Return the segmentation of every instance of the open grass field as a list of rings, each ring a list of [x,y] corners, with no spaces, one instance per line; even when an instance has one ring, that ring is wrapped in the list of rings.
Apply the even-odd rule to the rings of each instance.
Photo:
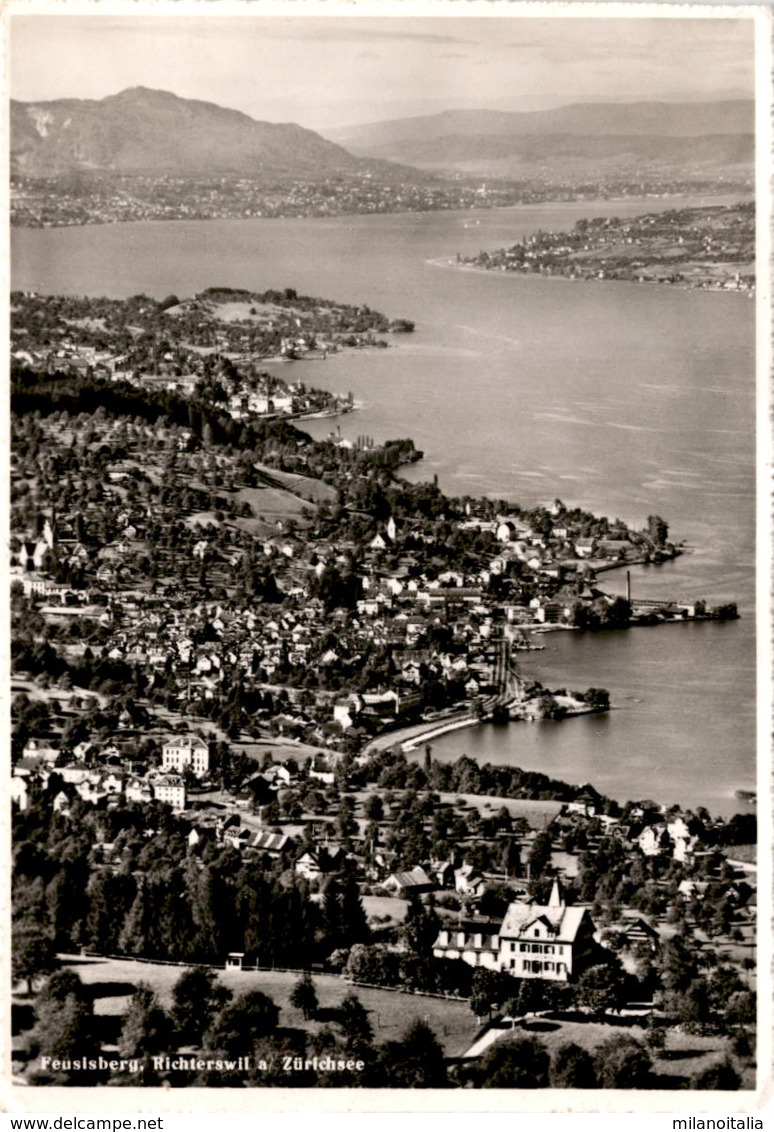
[[[267,752],[271,754],[274,762],[284,762],[290,757],[300,762],[327,752],[324,748],[300,742],[278,736],[271,736],[264,739],[248,740],[243,738],[231,741],[234,750],[244,754],[248,758],[261,761]]]
[[[544,829],[562,809],[563,803],[559,801],[539,799],[535,800],[485,796],[484,795],[441,793],[440,797],[443,802],[453,802],[458,798],[462,799],[466,806],[477,809],[482,816],[494,816],[503,806],[508,810],[512,818],[523,817],[533,829]]]
[[[88,696],[99,702],[100,706],[104,707],[109,698],[91,690],[74,688],[66,690],[55,685],[47,688],[41,688],[34,680],[14,675],[11,687],[12,695],[25,694],[32,700],[39,700],[51,704],[53,700],[58,704],[68,699],[72,694]],[[73,654],[76,650],[71,650]]]
[[[255,465],[258,471],[268,475],[288,489],[304,498],[317,503],[324,501],[333,502],[337,497],[337,492],[333,487],[318,479],[284,471],[259,463]]]
[[[478,1025],[466,1002],[431,998],[399,992],[352,986],[336,975],[313,975],[322,1015],[321,1019],[305,1022],[302,1014],[289,1004],[290,994],[300,975],[293,972],[269,971],[236,971],[217,971],[219,979],[236,994],[257,989],[269,995],[281,1009],[280,1024],[284,1027],[304,1028],[311,1032],[320,1029],[350,991],[354,992],[368,1011],[377,1045],[398,1038],[415,1018],[423,1019],[433,1030],[448,1056],[459,1056],[474,1040]],[[166,1008],[171,1004],[172,989],[183,968],[142,963],[136,961],[72,956],[65,958],[65,965],[75,971],[84,983],[96,988],[95,1009],[96,1014],[121,1015],[125,1010],[129,998],[140,981],[151,985]]]
[[[238,301],[230,301],[228,302],[210,302],[206,304],[209,311],[221,322],[244,322],[258,324],[263,324],[285,313],[282,309],[272,304],[256,302]],[[173,308],[178,311],[184,308]]]
[[[482,817],[493,817],[504,806],[513,818],[523,817],[533,829],[540,830],[544,829],[562,809],[563,802],[551,800],[540,800],[518,799],[446,792],[440,792],[438,796],[442,803],[453,806],[461,804],[463,808],[476,809]],[[382,793],[375,787],[351,793],[357,801],[364,802],[370,795]]]
[[[262,487],[245,487],[234,493],[233,498],[238,504],[249,503],[255,515],[276,518],[297,518],[307,513],[312,505],[299,498],[290,491],[280,488],[266,485]]]
[[[370,924],[374,926],[388,926],[402,923],[406,918],[408,907],[408,901],[395,897],[365,895],[361,899]]]

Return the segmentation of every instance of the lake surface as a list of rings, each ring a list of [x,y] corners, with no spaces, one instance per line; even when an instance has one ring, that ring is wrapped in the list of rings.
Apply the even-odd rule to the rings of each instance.
[[[546,651],[528,655],[522,667],[555,687],[605,686],[616,708],[607,717],[456,732],[433,743],[434,755],[509,762],[577,782],[588,780],[619,799],[649,796],[724,813],[743,808],[733,790],[755,786],[754,470],[754,303],[739,295],[681,290],[667,286],[530,278],[457,269],[449,259],[502,245],[536,229],[567,230],[580,216],[640,214],[683,202],[629,200],[533,206],[489,212],[275,221],[158,222],[96,227],[12,231],[13,287],[80,294],[184,296],[217,284],[260,290],[293,286],[300,292],[359,303],[417,322],[415,335],[391,339],[391,349],[267,367],[329,390],[351,391],[363,408],[338,422],[343,436],[412,437],[426,457],[406,473],[412,480],[437,476],[447,493],[493,496],[532,506],[555,498],[641,526],[654,511],[668,520],[672,538],[686,541],[690,551],[675,563],[633,571],[634,594],[737,601],[744,619],[732,624],[676,626],[600,635],[558,633],[545,637]],[[616,572],[603,576],[602,587],[622,592],[625,578]],[[312,435],[327,435],[331,420],[304,423]]]

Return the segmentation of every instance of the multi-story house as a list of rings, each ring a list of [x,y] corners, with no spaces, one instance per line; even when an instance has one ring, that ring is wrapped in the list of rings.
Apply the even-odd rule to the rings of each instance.
[[[170,805],[174,811],[183,811],[186,806],[186,795],[185,786],[181,777],[173,774],[159,776],[153,783],[153,791],[155,800]]]
[[[559,885],[555,880],[548,904],[512,902],[509,906],[498,932],[489,925],[467,925],[463,928],[448,928],[441,930],[433,946],[433,955],[438,958],[460,958],[471,965],[500,970],[519,978],[536,978],[566,982],[577,975],[590,962],[594,947],[594,925],[587,908],[580,906],[567,906]]]
[[[189,735],[182,735],[170,739],[162,746],[162,766],[165,771],[174,771],[181,774],[190,769],[197,778],[204,778],[208,774],[210,765],[209,749],[207,743],[197,736]]]

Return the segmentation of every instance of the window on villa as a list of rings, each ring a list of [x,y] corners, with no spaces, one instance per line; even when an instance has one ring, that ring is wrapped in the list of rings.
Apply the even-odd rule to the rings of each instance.
[[[534,932],[534,936],[537,937],[539,936],[539,929],[535,929]]]

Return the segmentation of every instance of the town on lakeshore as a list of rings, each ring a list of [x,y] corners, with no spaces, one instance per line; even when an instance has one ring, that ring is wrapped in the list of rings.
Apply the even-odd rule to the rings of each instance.
[[[735,603],[709,607],[700,597],[647,600],[605,592],[605,572],[674,559],[683,550],[657,513],[635,528],[554,500],[527,510],[501,499],[444,496],[436,482],[407,483],[399,469],[421,457],[410,439],[310,439],[296,419],[351,411],[353,399],[266,374],[260,360],[321,358],[336,350],[375,350],[414,322],[285,290],[257,294],[214,286],[191,298],[109,300],[17,293],[12,296],[11,586],[12,590],[15,1060],[18,1079],[30,1084],[341,1085],[388,1087],[749,1088],[754,1076],[755,814],[721,818],[662,800],[606,798],[592,784],[559,782],[538,771],[433,758],[433,738],[455,728],[532,725],[615,708],[615,688],[550,688],[521,675],[518,659],[549,631],[597,632],[736,618]]]
[[[550,201],[600,200],[634,197],[670,197],[688,193],[716,192],[718,186],[713,181],[675,176],[605,176],[591,179],[555,178],[525,182],[429,178],[425,181],[378,181],[373,175],[297,181],[271,186],[259,179],[241,177],[184,179],[170,174],[130,176],[100,172],[87,177],[31,177],[19,174],[12,177],[10,193],[10,221],[14,227],[43,228],[149,220],[250,219],[362,215],[459,210],[478,211],[521,204],[538,204]],[[751,192],[752,180],[741,177],[725,186],[732,192]]]
[[[670,210],[626,219],[611,217],[578,220],[572,232],[536,232],[510,247],[466,257],[457,256],[456,263],[491,270],[549,275],[575,279],[621,280],[631,282],[657,282],[708,290],[738,291],[751,295],[755,292],[755,207],[753,201],[730,206],[711,205]]]
[[[422,1109],[472,1110],[476,1089],[510,1090],[498,1107],[576,1113],[640,1107],[685,1112],[684,1128],[763,1127],[755,1117],[696,1118],[686,1111],[757,1111],[770,1087],[756,922],[767,923],[767,876],[759,887],[755,715],[755,299],[756,70],[771,32],[760,6],[725,15],[584,11],[531,14],[531,5],[413,5],[301,4],[290,14],[250,4],[129,5],[40,14],[28,0],[9,0],[2,17],[9,44],[10,386],[7,561],[9,616],[10,1069],[3,1106],[27,1113],[111,1089],[109,1109],[200,1106],[242,1112],[295,1106],[281,1090],[340,1089],[327,1108],[413,1107],[396,1090],[424,1090]]]

